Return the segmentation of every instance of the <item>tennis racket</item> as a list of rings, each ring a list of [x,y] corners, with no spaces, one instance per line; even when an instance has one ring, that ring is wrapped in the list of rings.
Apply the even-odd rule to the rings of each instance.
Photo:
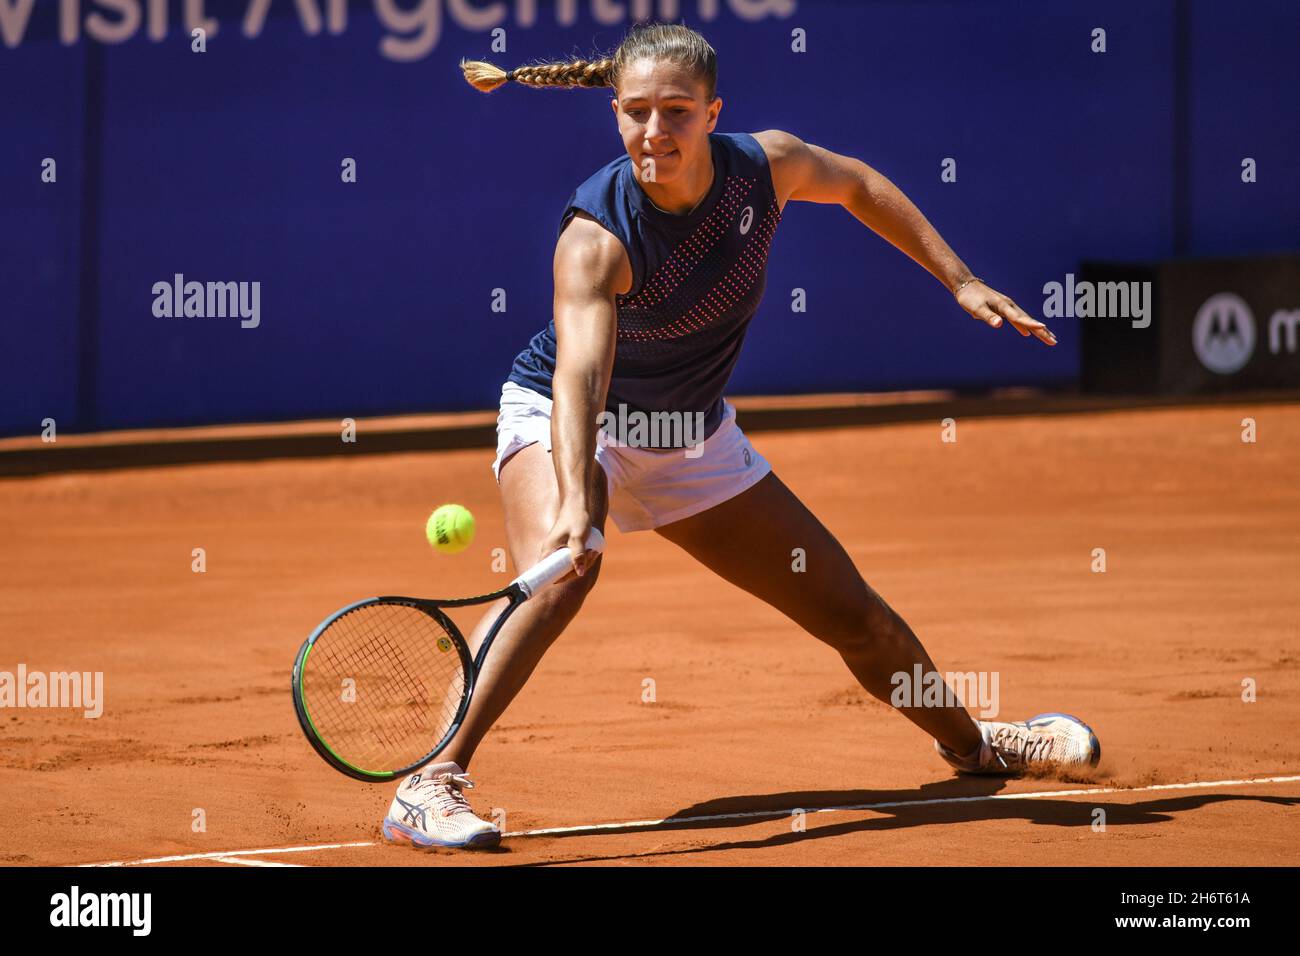
[[[292,698],[300,726],[313,748],[330,766],[351,777],[368,782],[386,782],[408,774],[431,761],[448,746],[462,724],[487,653],[503,625],[520,605],[564,576],[573,566],[569,547],[555,551],[500,590],[473,597],[451,600],[430,600],[396,596],[366,598],[341,609],[321,623],[299,649],[292,671]],[[443,609],[490,603],[502,598],[509,600],[473,657],[462,634]],[[603,552],[604,540],[599,530],[592,528],[586,540],[587,551]]]

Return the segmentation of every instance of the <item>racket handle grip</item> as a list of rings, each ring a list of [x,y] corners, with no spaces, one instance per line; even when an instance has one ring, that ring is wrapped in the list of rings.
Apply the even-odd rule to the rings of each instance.
[[[516,578],[512,583],[519,586],[526,598],[530,598],[535,594],[556,581],[572,570],[572,556],[570,548],[566,547],[554,552]],[[586,538],[585,545],[587,551],[603,552],[605,545],[604,537],[598,529],[591,528]]]

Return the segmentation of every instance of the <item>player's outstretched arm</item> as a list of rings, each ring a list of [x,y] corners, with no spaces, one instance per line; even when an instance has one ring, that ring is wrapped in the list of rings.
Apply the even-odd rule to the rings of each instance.
[[[594,469],[599,467],[594,460],[597,437],[597,417],[604,407],[614,360],[617,325],[615,295],[631,285],[631,270],[621,242],[586,214],[578,213],[559,236],[554,259],[554,317],[557,341],[557,361],[552,383],[553,405],[551,424],[553,459],[560,497],[557,518],[543,544],[537,561],[564,546],[573,550],[575,571],[581,575],[586,570],[585,541],[592,519],[592,503],[588,500]]]
[[[977,279],[913,203],[890,180],[860,160],[834,153],[776,129],[754,134],[768,156],[779,201],[791,200],[840,204],[868,227],[920,264],[953,292],[959,305],[977,319],[996,329],[1005,320],[1024,336],[1034,335],[1049,345],[1056,345],[1056,338],[1047,327],[1024,312],[1013,301]]]

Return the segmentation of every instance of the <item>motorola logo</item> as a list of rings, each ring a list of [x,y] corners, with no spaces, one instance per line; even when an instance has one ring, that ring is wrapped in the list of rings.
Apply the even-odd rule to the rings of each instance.
[[[1256,339],[1255,321],[1249,306],[1241,297],[1232,293],[1219,293],[1206,300],[1197,312],[1192,327],[1192,339],[1195,352],[1202,365],[1213,372],[1225,375],[1233,374],[1243,368],[1253,355]]]
[[[754,214],[754,210],[752,206],[746,206],[742,212],[739,230],[741,235],[746,235],[751,227]]]

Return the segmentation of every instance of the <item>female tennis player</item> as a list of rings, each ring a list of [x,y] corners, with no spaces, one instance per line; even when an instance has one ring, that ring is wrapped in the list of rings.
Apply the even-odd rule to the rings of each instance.
[[[535,88],[613,87],[611,104],[626,153],[597,171],[574,191],[561,217],[554,258],[554,318],[517,357],[501,393],[495,473],[501,489],[509,548],[520,569],[564,546],[574,550],[574,573],[520,608],[503,628],[488,656],[463,726],[439,761],[404,779],[383,823],[384,838],[423,846],[491,847],[501,839],[497,826],[474,815],[462,790],[472,786],[465,772],[478,745],[578,610],[599,576],[600,556],[583,552],[588,528],[602,528],[608,514],[622,532],[653,529],[727,580],[770,604],[838,652],[863,689],[888,704],[899,673],[941,681],[934,664],[906,622],[864,581],[844,548],[781,480],[743,434],[723,393],[765,286],[766,258],[774,231],[789,201],[840,205],[931,273],[971,316],[996,330],[1004,324],[1049,346],[1057,342],[1050,330],[974,275],[898,187],[862,162],[804,142],[787,132],[714,133],[720,113],[716,53],[700,34],[681,25],[643,24],[633,28],[611,58],[526,66],[507,73],[482,61],[461,64],[468,82],[487,93],[507,82]],[[1101,751],[1094,733],[1076,717],[1049,713],[1024,722],[976,721],[951,693],[945,706],[924,706],[896,708],[934,740],[938,754],[959,772],[1013,774],[1034,767],[1095,765]],[[474,651],[500,608],[492,606],[469,640]],[[804,548],[806,571],[792,573],[791,553]],[[655,414],[674,427],[636,429]]]

